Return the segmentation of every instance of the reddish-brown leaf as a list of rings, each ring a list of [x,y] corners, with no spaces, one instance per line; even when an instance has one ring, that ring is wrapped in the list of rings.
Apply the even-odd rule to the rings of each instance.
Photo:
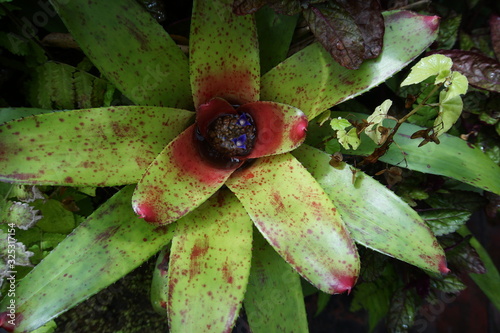
[[[453,60],[453,65],[452,69],[461,73],[467,77],[469,84],[477,88],[483,89],[496,92],[500,92],[500,62],[477,52],[457,50],[441,50],[435,53],[437,53],[445,55],[449,57]]]

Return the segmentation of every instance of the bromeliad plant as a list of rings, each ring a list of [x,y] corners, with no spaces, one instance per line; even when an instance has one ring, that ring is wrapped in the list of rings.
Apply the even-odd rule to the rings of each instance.
[[[81,224],[17,285],[15,332],[26,332],[34,329],[119,279],[162,249],[151,289],[153,306],[167,315],[172,332],[229,332],[243,303],[254,333],[272,327],[305,332],[307,328],[299,275],[327,294],[350,292],[359,274],[360,265],[355,242],[435,273],[448,273],[443,251],[420,217],[396,195],[358,170],[355,177],[347,165],[329,166],[330,156],[303,143],[309,121],[326,109],[378,85],[417,57],[436,37],[439,19],[406,12],[386,12],[384,48],[379,58],[367,61],[357,70],[347,70],[338,65],[322,47],[314,43],[260,76],[258,38],[253,17],[232,15],[230,0],[195,1],[191,26],[189,60],[155,21],[134,1],[53,1],[55,8],[83,50],[104,75],[137,106],[119,106],[48,113],[5,123],[0,129],[0,152],[1,180],[14,183],[77,186],[126,186]],[[3,311],[11,300],[4,298]]]

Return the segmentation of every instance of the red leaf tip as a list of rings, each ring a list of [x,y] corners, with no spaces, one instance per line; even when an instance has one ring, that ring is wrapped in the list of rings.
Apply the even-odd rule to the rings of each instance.
[[[426,16],[424,19],[424,21],[430,30],[434,31],[438,29],[440,20],[440,17],[438,16]]]
[[[347,275],[345,276],[340,276],[338,279],[337,283],[334,287],[334,293],[342,293],[347,292],[348,296],[350,293],[352,288],[356,282],[356,276]]]
[[[447,266],[446,260],[444,258],[440,261],[439,266],[439,271],[443,274],[447,274],[451,271]]]

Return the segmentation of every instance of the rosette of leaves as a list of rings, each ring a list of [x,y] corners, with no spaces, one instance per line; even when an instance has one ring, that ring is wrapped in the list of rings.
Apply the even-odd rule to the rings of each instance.
[[[85,220],[17,285],[17,332],[26,332],[36,328],[122,277],[162,249],[151,289],[153,306],[162,314],[167,314],[171,331],[230,332],[243,302],[254,333],[270,327],[307,331],[307,325],[299,276],[307,280],[317,288],[330,294],[349,291],[356,281],[360,266],[355,242],[438,274],[448,272],[443,250],[418,214],[382,185],[359,171],[353,182],[352,171],[344,163],[334,168],[329,165],[329,155],[302,144],[308,120],[331,106],[355,96],[384,81],[420,54],[436,38],[438,19],[402,11],[385,13],[387,32],[379,59],[364,62],[356,72],[340,67],[319,44],[313,44],[260,76],[258,39],[254,17],[233,15],[231,1],[195,1],[191,26],[189,61],[166,33],[135,1],[53,1],[55,8],[87,56],[114,85],[136,105],[86,109],[48,113],[4,123],[0,128],[1,180],[14,183],[77,186],[126,186]],[[6,297],[1,304],[4,309],[9,301]],[[297,320],[283,322],[292,316]]]

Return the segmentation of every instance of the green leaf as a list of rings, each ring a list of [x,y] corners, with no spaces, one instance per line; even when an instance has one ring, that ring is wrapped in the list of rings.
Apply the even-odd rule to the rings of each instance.
[[[330,156],[305,144],[292,152],[308,170],[318,182],[335,204],[347,226],[353,238],[362,245],[433,272],[447,272],[446,264],[443,249],[438,245],[434,236],[416,212],[395,194],[375,180],[358,170],[353,177],[353,170],[344,163],[335,168],[329,165]]]
[[[343,130],[348,127],[351,126],[351,123],[346,119],[339,117],[337,118],[335,118],[330,121],[330,125],[333,130],[335,130],[340,131],[338,130]]]
[[[16,332],[28,332],[33,330],[114,282],[138,266],[171,240],[173,228],[152,226],[139,220],[129,205],[134,187],[130,186],[123,189],[104,204],[79,226],[18,284],[16,291],[16,312],[19,313]],[[9,303],[9,297],[5,297],[0,305],[3,312]]]
[[[53,0],[52,3],[70,32],[87,56],[106,77],[110,81],[125,95],[136,104],[155,106],[163,106],[183,108],[190,108],[192,104],[188,75],[189,71],[187,58],[165,31],[139,3],[133,0],[121,0],[93,1],[77,0],[69,2],[65,0]]]
[[[261,86],[261,100],[269,100],[292,105],[300,109],[311,119],[330,107],[343,101],[354,97],[380,84],[403,68],[427,48],[437,36],[438,18],[419,15],[403,11],[385,13],[385,30],[383,50],[378,58],[365,61],[358,70],[349,70],[336,63],[322,46],[316,43],[307,47],[289,58],[271,70],[262,77]],[[410,35],[411,43],[407,42]]]
[[[379,281],[383,282],[365,282],[356,286],[350,309],[350,311],[357,311],[365,308],[368,312],[368,322],[370,333],[374,329],[377,324],[386,316],[389,310],[390,302],[392,294],[393,294],[390,282],[385,279]]]
[[[497,268],[488,253],[475,237],[470,238],[470,242],[476,250],[480,256],[486,268],[486,273],[482,274],[477,274],[471,273],[470,276],[474,281],[486,295],[499,311],[500,309],[500,274]],[[469,235],[470,231],[464,226],[459,232],[463,235]]]
[[[420,141],[409,138],[413,134],[423,128],[405,123],[399,129],[394,138],[396,144],[392,145],[386,154],[381,157],[379,161],[395,165],[402,165],[409,169],[426,173],[442,175],[456,179],[460,181],[495,193],[500,195],[500,167],[493,162],[477,147],[457,137],[446,134],[440,135],[440,144],[430,143],[418,148]],[[371,140],[364,139],[362,134],[362,143],[357,150],[350,150],[346,153],[358,155],[371,154],[376,147]],[[366,115],[357,114],[350,112],[350,116],[356,119],[365,119]],[[386,120],[384,124],[388,127],[394,127],[394,121]],[[347,113],[335,112],[331,115],[347,117]]]
[[[445,81],[451,73],[451,68],[453,64],[452,60],[448,57],[439,54],[435,54],[430,56],[425,57],[418,61],[416,65],[413,66],[410,73],[406,79],[401,83],[401,86],[405,86],[419,83],[423,81],[432,76],[436,76],[434,84],[444,83]]]
[[[0,108],[0,125],[6,122],[17,119],[34,115],[48,113],[52,113],[57,111],[41,109],[33,108]]]
[[[281,258],[260,234],[257,230],[254,234],[254,241],[252,253],[252,262],[250,276],[244,303],[245,310],[252,332],[257,333],[280,332],[308,332],[308,325],[300,279],[299,275]]]
[[[287,55],[299,15],[290,16],[277,13],[269,7],[265,6],[258,11],[255,15],[258,37],[260,56],[260,65],[261,75],[267,72],[272,68],[285,59]]]
[[[120,106],[118,107],[87,109],[45,114],[13,121],[0,126],[0,150],[2,154],[0,160],[0,180],[19,183],[43,184],[107,186],[136,183],[148,166],[165,146],[191,122],[194,114],[183,110],[155,107]]]
[[[330,154],[333,154],[340,151],[341,150],[341,146],[338,140],[334,139],[333,140],[329,140],[325,145],[325,151]]]
[[[294,157],[288,154],[259,158],[255,163],[243,170],[234,173],[226,183],[240,200],[259,230],[278,253],[301,275],[319,289],[328,293],[341,293],[351,289],[359,273],[359,260],[356,249],[334,205],[311,175],[307,171]]]
[[[431,210],[423,211],[419,214],[424,220],[430,228],[434,235],[439,236],[453,232],[460,228],[463,224],[467,222],[471,214],[468,210],[452,209],[433,209]]]
[[[255,23],[252,16],[237,16],[232,13],[232,0],[207,1],[201,0],[194,1],[191,25],[190,44],[190,78],[195,108],[207,102],[214,97],[221,97],[233,104],[239,105],[259,100],[259,90],[260,72],[258,43]]]
[[[160,314],[164,316],[168,316],[167,308],[168,294],[168,283],[167,276],[169,264],[170,246],[166,246],[159,254],[154,268],[152,280],[150,293],[151,303],[155,311]]]
[[[53,199],[47,200],[37,200],[34,204],[35,207],[40,210],[43,217],[38,221],[37,226],[45,232],[68,233],[75,228],[75,220],[73,215],[70,211],[66,210],[61,202]]]
[[[345,149],[349,149],[350,147],[354,150],[356,150],[359,146],[361,142],[359,137],[358,137],[356,128],[351,128],[347,133],[345,130],[341,130],[337,131],[337,137],[339,142]]]
[[[195,211],[178,221],[172,244],[170,260],[167,277],[168,288],[163,288],[168,294],[163,295],[167,300],[167,308],[169,315],[169,327],[172,332],[229,332],[238,316],[248,280],[252,255],[252,222],[241,204],[231,192],[225,190],[217,193]]]
[[[146,221],[157,224],[165,224],[172,223],[200,205],[219,189],[223,186],[226,180],[239,165],[237,164],[227,168],[218,168],[202,157],[193,141],[195,128],[196,125],[192,125],[162,150],[151,164],[138,184],[133,196],[132,205],[137,214]]]
[[[365,132],[367,136],[374,141],[377,145],[381,145],[382,133],[378,130],[382,126],[382,122],[388,117],[388,112],[392,104],[392,100],[386,99],[381,105],[376,107],[373,113],[367,118],[367,122],[370,124],[365,128]]]

